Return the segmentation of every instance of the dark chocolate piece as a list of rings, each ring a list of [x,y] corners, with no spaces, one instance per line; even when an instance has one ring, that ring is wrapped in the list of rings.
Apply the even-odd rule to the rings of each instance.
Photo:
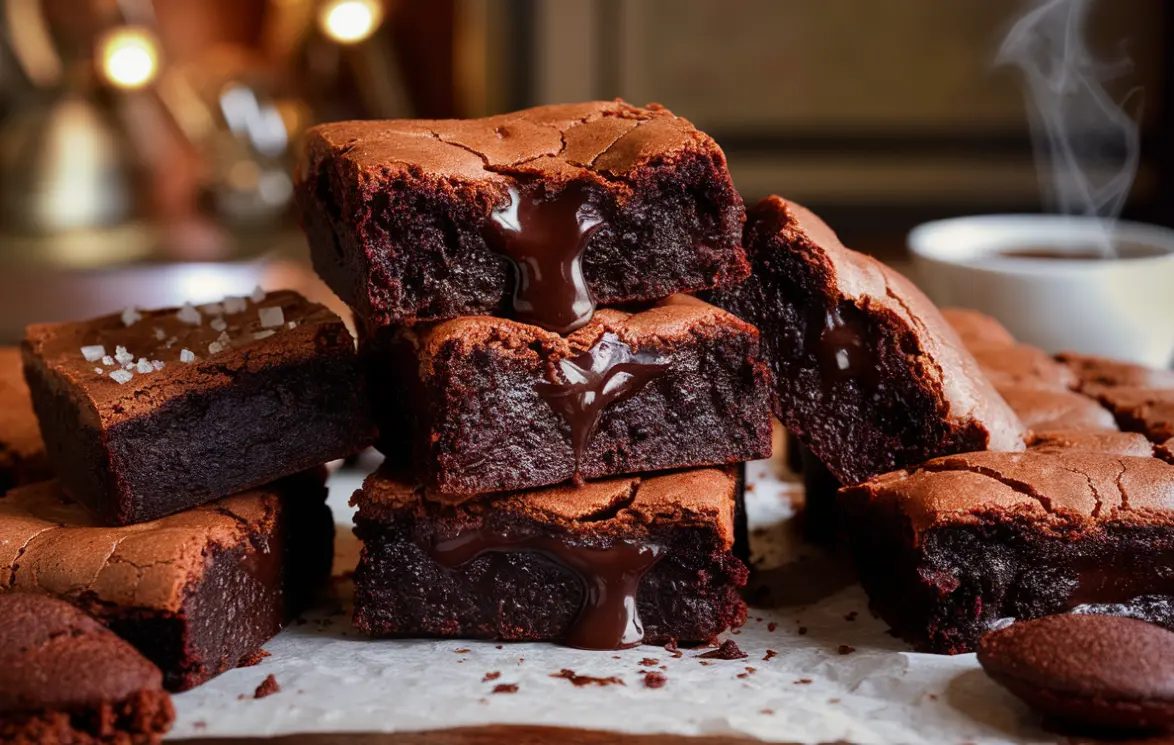
[[[166,686],[173,691],[191,688],[249,658],[314,598],[328,580],[333,551],[333,520],[325,503],[324,472],[315,470],[143,525],[104,528],[84,506],[68,500],[53,481],[15,489],[0,499],[0,591],[37,591],[64,598],[90,612],[162,669]]]
[[[750,210],[743,242],[753,262],[753,276],[740,286],[711,294],[712,302],[759,326],[766,358],[774,373],[777,416],[843,483],[856,483],[897,468],[914,465],[937,455],[978,450],[1022,450],[1025,429],[983,375],[975,361],[931,302],[901,275],[873,259],[845,248],[829,227],[807,209],[777,197],[768,197]]]
[[[25,370],[50,457],[65,491],[111,523],[124,525],[151,520],[242,491],[362,450],[374,440],[374,429],[353,339],[336,314],[289,291],[192,308],[127,312],[84,322],[30,326],[23,346]]]
[[[176,717],[169,695],[163,690],[161,671],[127,643],[70,604],[38,593],[0,593],[0,741],[7,743],[103,743],[160,742]]]
[[[576,476],[591,479],[629,473],[724,464],[765,457],[771,452],[769,372],[760,358],[757,330],[730,314],[688,296],[675,296],[653,307],[632,312],[602,308],[589,324],[566,337],[511,320],[488,317],[463,318],[435,325],[381,330],[365,337],[363,347],[381,427],[381,449],[393,457],[413,456],[415,475],[430,489],[460,496],[557,484]]]
[[[977,658],[987,674],[1033,708],[1060,725],[1116,729],[1156,729],[1174,726],[1174,680],[1169,671],[1174,662],[1174,633],[1139,620],[1111,616],[1067,614],[1020,622],[985,635],[978,646]]]
[[[368,478],[352,500],[358,507],[355,532],[365,543],[356,574],[355,626],[372,636],[431,636],[509,640],[558,641],[590,648],[618,648],[638,643],[663,643],[669,640],[705,641],[745,620],[746,608],[738,593],[748,577],[745,565],[734,556],[736,478],[733,469],[700,469],[656,476],[623,478],[459,501],[423,489],[386,466]]]
[[[617,101],[540,107],[477,120],[412,120],[345,122],[321,125],[308,131],[296,191],[316,270],[369,327],[510,311],[508,298],[512,292],[519,317],[562,331],[581,325],[594,306],[661,299],[675,293],[728,285],[742,280],[750,271],[740,242],[745,210],[728,174],[724,155],[713,140],[659,105],[640,108]]]
[[[37,420],[32,405],[28,388],[23,376],[20,349],[0,347],[0,496],[10,488],[50,478],[51,474]]]
[[[901,635],[923,651],[954,653],[971,651],[981,635],[1009,618],[1028,619],[1079,609],[1085,612],[1137,617],[1174,629],[1174,467],[1157,459],[1072,451],[1070,452],[974,453],[931,460],[916,470],[891,473],[840,492],[840,505],[862,583],[875,610]]]

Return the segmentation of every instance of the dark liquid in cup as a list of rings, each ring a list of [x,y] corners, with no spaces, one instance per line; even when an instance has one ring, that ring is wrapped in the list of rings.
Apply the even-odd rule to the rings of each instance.
[[[1029,246],[1007,249],[1000,252],[1001,256],[1012,258],[1039,259],[1050,259],[1074,261],[1091,261],[1148,258],[1162,255],[1167,252],[1157,247],[1135,244],[1117,244],[1109,251],[1097,245],[1079,246],[1063,249],[1052,246]]]

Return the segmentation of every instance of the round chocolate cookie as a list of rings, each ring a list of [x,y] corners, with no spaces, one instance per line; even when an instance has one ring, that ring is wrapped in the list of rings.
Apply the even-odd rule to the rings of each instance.
[[[1025,621],[985,634],[979,644],[977,658],[987,674],[1035,709],[1060,723],[1105,728],[1134,729],[1154,729],[1174,726],[1174,633],[1141,620],[1111,616],[1066,614]]]
[[[123,742],[158,741],[175,717],[169,695],[162,689],[162,672],[127,643],[71,604],[45,595],[9,592],[0,593],[0,742]]]

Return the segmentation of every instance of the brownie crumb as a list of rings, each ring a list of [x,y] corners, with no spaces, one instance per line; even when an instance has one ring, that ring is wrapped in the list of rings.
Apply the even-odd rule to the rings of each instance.
[[[772,621],[767,624],[767,630],[770,632],[774,632],[777,628],[778,624],[777,623]]]
[[[503,645],[496,645],[495,648],[499,650],[503,649]]]
[[[698,657],[709,659],[734,660],[747,658],[749,656],[741,650],[733,640],[726,640],[721,646],[714,650],[698,655]]]
[[[777,656],[778,653],[774,650],[768,648],[765,653],[764,658],[763,656],[763,661],[768,661]]]
[[[625,685],[623,680],[615,676],[610,676],[605,678],[581,675],[576,674],[573,670],[567,669],[562,669],[559,673],[551,674],[551,678],[561,678],[570,681],[574,686],[579,687],[590,685],[608,686],[612,684]]]
[[[497,694],[509,693],[508,694],[516,693],[519,685],[510,683],[504,683],[502,684],[498,684],[493,688],[492,693]]]
[[[841,699],[837,698],[832,698],[828,699],[828,704],[836,704],[840,703]]]
[[[813,683],[812,679],[803,678],[798,680],[794,681],[794,684],[799,685],[807,685]]]
[[[755,620],[755,622],[760,623],[764,620],[763,619],[762,617],[756,617]]]
[[[858,615],[858,611],[852,611],[847,614],[843,617],[846,621],[851,622],[855,621]]]
[[[765,708],[760,711],[761,714],[768,715],[774,715],[774,710],[769,708]]]
[[[664,649],[671,654],[673,658],[681,658],[684,654],[680,651],[676,639],[670,639],[670,641],[664,645]]]
[[[263,659],[271,656],[271,653],[263,649],[259,648],[241,658],[237,665],[240,667],[251,667],[260,663]]]
[[[643,666],[650,667],[655,666],[659,664],[659,660],[655,658],[650,658],[646,657],[641,660],[639,664]]]
[[[711,663],[708,661],[704,660],[700,660],[699,663],[704,666],[709,666]]]
[[[470,649],[464,648],[454,649],[454,653],[459,654],[466,654],[470,652]]]
[[[200,730],[204,730],[207,726],[206,722],[200,720],[197,721],[193,722],[193,729]]]
[[[652,671],[644,672],[644,684],[646,688],[657,689],[663,687],[667,681],[667,676],[660,672]]]
[[[801,626],[797,629],[797,633],[800,635],[806,635],[808,631],[807,627],[803,626]]]
[[[856,651],[854,647],[847,645],[840,645],[838,648],[838,653],[841,655],[847,655],[852,653]]]
[[[253,695],[255,699],[261,699],[271,695],[277,693],[281,690],[280,686],[277,682],[274,675],[271,674],[266,677],[256,689]]]
[[[936,694],[930,693],[931,694],[927,694],[927,698],[932,701],[934,701],[938,700],[938,696]]]
[[[500,677],[501,674],[500,671],[494,671],[492,672],[487,672],[482,679],[482,682],[488,682],[496,680]]]

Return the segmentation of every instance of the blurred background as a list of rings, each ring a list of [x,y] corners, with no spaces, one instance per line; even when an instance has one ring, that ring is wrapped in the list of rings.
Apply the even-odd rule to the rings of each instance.
[[[295,287],[323,299],[329,294],[313,279],[290,200],[301,132],[316,122],[350,118],[481,116],[543,103],[621,97],[637,104],[661,102],[714,136],[727,152],[736,184],[749,202],[773,191],[805,203],[823,215],[852,246],[901,264],[907,229],[927,219],[980,212],[1032,212],[1049,206],[1035,162],[1041,135],[1030,126],[1040,113],[1024,95],[1026,66],[995,63],[1010,29],[1035,3],[1014,0],[250,0],[0,0],[0,342],[19,338],[25,323],[80,317],[136,305],[148,307],[248,293],[254,285]],[[1169,226],[1174,216],[1174,4],[1155,0],[1102,0],[1088,4],[1086,57],[1074,63],[1098,79],[1141,129],[1128,145],[1097,116],[1080,123],[1087,149],[1129,158],[1136,143],[1136,171],[1122,215]],[[1054,61],[1038,62],[1046,83]]]

